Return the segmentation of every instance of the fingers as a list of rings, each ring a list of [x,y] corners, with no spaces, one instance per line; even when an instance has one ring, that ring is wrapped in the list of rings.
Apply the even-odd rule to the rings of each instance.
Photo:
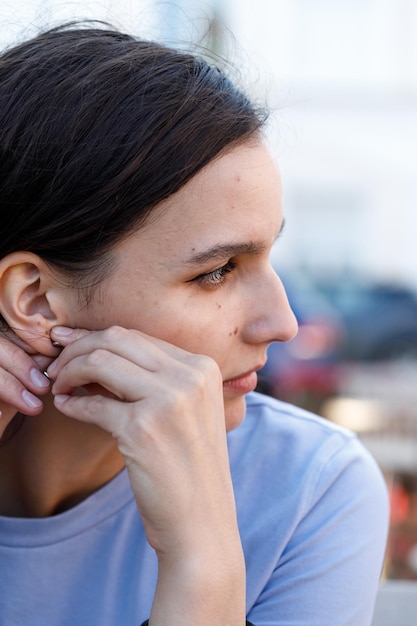
[[[60,368],[58,377],[54,383],[52,389],[54,395],[65,394],[70,394],[79,387],[84,387],[88,391],[92,384],[96,385],[93,391],[102,393],[106,389],[113,396],[125,402],[130,402],[143,398],[143,393],[149,386],[149,372],[145,369],[138,368],[138,366],[122,356],[113,353],[104,349],[96,349],[91,353],[75,357]]]
[[[163,360],[168,356],[180,361],[189,359],[189,353],[173,345],[135,330],[130,330],[115,326],[101,331],[90,331],[65,329],[65,335],[59,341],[66,347],[57,360],[53,362],[47,371],[49,377],[55,380],[60,370],[72,360],[80,356],[90,354],[97,350],[106,350],[120,356],[138,365],[142,368],[151,372],[159,369]],[[54,332],[50,335],[58,338],[58,333]]]
[[[50,387],[48,379],[40,372],[35,361],[19,348],[3,341],[0,345],[0,436],[2,436],[9,423],[18,411],[31,417],[40,414],[44,405],[37,395],[47,393]]]
[[[45,372],[54,359],[50,357],[38,354],[34,355],[33,354],[32,360],[36,363],[37,367],[41,372]]]
[[[52,388],[56,409],[70,418],[97,425],[113,436],[124,459],[151,545],[161,554],[166,554],[181,545],[188,548],[197,544],[195,537],[216,535],[218,526],[226,527],[234,516],[234,505],[228,461],[221,371],[213,359],[193,354],[137,331],[114,327],[106,330],[86,332],[78,330],[51,334],[64,348],[55,362],[49,366],[48,372],[55,381]]]
[[[0,392],[1,396],[0,403],[0,409],[2,416],[9,421],[14,415],[18,411],[27,415],[37,415],[42,411],[43,403],[35,394],[44,394],[48,391],[50,385],[48,380],[45,377],[45,385],[41,387],[36,387],[42,382],[39,380],[31,384],[31,388],[34,389],[34,393],[28,390],[29,383],[26,382],[22,384],[18,378],[2,369],[0,371]],[[40,377],[44,376],[39,371],[33,368],[33,372],[37,372]]]
[[[176,384],[199,386],[193,379],[197,376],[200,381],[205,368],[210,367],[209,377],[212,381],[218,378],[218,386],[221,387],[221,376],[217,364],[207,357],[192,354],[164,341],[146,335],[138,331],[115,327],[100,331],[74,331],[71,336],[79,338],[67,345],[60,355],[48,368],[48,376],[55,381],[52,390],[54,395],[61,394],[72,394],[77,387],[87,388],[93,383],[107,390],[107,394],[126,402],[140,400],[151,393],[158,394],[160,386],[175,387]],[[101,393],[96,388],[94,392]]]
[[[106,396],[101,394],[88,396],[76,395],[70,396],[66,394],[57,394],[54,398],[54,403],[57,409],[63,414],[76,419],[99,426],[114,436],[118,436],[115,430],[116,423],[121,428],[120,421],[125,417],[121,413],[120,401]],[[126,404],[123,413],[126,414]]]
[[[57,406],[68,415],[89,422],[95,414],[100,424],[107,430],[121,429],[125,414],[131,409],[123,405],[139,402],[141,414],[145,400],[150,401],[153,415],[182,415],[183,419],[188,411],[194,421],[195,406],[201,405],[201,399],[212,393],[218,400],[218,410],[222,415],[223,407],[222,382],[220,370],[212,359],[189,353],[175,346],[137,331],[115,327],[101,331],[75,331],[66,336],[79,337],[72,344],[68,343],[58,358],[48,367],[48,374],[54,381],[52,389],[54,396],[61,396],[55,401]],[[102,407],[97,413],[97,395],[119,401],[117,424],[107,425]],[[216,403],[209,400],[210,412]],[[67,396],[75,396],[69,403]],[[75,406],[81,412],[75,413]]]
[[[0,335],[0,410],[3,416],[1,429],[4,429],[5,422],[10,419],[18,411],[28,415],[38,415],[42,410],[43,404],[39,397],[46,394],[50,388],[50,381],[43,373],[52,359],[43,355],[36,354],[32,348],[18,337],[14,332],[5,330]],[[59,353],[58,347],[55,354]]]
[[[52,341],[56,342],[61,346],[66,346],[75,341],[89,334],[92,332],[87,330],[81,329],[75,329],[67,327],[61,326],[57,326],[52,328],[50,334]]]
[[[12,408],[29,415],[36,415],[41,411],[43,404],[37,396],[47,393],[50,387],[50,382],[39,369],[35,359],[27,354],[22,348],[12,343],[2,335],[0,341],[0,408],[3,414],[10,413]]]

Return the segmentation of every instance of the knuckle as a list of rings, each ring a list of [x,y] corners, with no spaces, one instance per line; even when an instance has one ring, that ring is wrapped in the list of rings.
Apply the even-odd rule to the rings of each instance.
[[[28,356],[17,346],[4,341],[1,346],[0,360],[3,366],[10,371],[23,366],[30,362]]]
[[[127,404],[125,408],[126,419],[124,422],[124,426],[123,433],[125,440],[130,440],[138,443],[148,434],[152,432],[153,420],[150,419],[146,412],[141,412],[138,407],[137,403],[133,402]]]
[[[99,395],[94,395],[90,396],[86,399],[83,398],[83,414],[85,419],[90,422],[94,422],[97,420],[97,416],[101,415],[104,408],[105,398]]]
[[[18,381],[15,377],[0,368],[0,378],[1,400],[8,402],[13,402],[17,401],[20,405],[20,397],[22,392],[24,388]]]
[[[207,384],[207,377],[205,372],[201,369],[194,368],[190,370],[189,377],[189,383],[191,388],[197,391],[203,390]]]
[[[216,362],[209,357],[202,355],[192,355],[188,361],[183,372],[182,384],[173,390],[176,397],[176,403],[185,403],[191,397],[204,397],[208,389],[215,383],[220,383],[222,379],[219,368]]]
[[[128,333],[127,329],[121,327],[116,325],[115,325],[108,328],[103,331],[104,340],[108,343],[112,344],[117,343],[124,340]]]
[[[104,365],[108,362],[110,356],[106,349],[101,348],[97,348],[90,353],[86,355],[85,364],[87,368],[98,368]]]
[[[164,389],[164,393],[162,398],[161,407],[163,413],[169,411],[169,407],[182,407],[185,403],[187,396],[187,389],[183,386],[178,386],[174,388],[171,387]]]
[[[205,380],[210,379],[214,377],[220,377],[220,371],[218,366],[215,360],[210,357],[203,355],[193,355],[192,360],[192,365],[194,366],[195,370],[199,372],[203,375]]]

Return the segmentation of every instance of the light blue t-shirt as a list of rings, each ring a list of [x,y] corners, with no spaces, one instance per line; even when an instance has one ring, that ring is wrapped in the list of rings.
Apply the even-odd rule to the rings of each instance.
[[[257,626],[369,626],[383,560],[387,529],[388,508],[385,484],[377,466],[353,434],[290,405],[253,393],[247,397],[247,414],[243,423],[228,435],[231,468],[235,491],[239,524],[247,565],[247,618]],[[0,626],[139,626],[150,614],[157,574],[157,560],[147,542],[126,474],[124,470],[109,483],[74,508],[56,516],[42,519],[17,519],[0,517]]]

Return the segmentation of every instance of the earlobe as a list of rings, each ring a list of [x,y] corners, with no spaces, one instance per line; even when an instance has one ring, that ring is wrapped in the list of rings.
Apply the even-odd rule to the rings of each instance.
[[[12,330],[38,353],[50,356],[56,355],[56,349],[52,344],[50,337],[50,331],[53,326],[63,323],[58,287],[46,265],[37,255],[26,252],[18,252],[5,256],[0,262],[0,311],[2,316]]]

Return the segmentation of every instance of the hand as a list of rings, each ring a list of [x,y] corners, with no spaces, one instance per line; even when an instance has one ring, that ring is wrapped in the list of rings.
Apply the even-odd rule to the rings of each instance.
[[[31,348],[10,331],[0,333],[0,409],[1,413],[0,424],[0,437],[13,417],[19,411],[26,415],[35,416],[43,410],[43,404],[38,396],[46,394],[51,386],[47,377],[42,373],[51,362],[50,358],[35,354]]]
[[[57,408],[67,416],[98,425],[113,435],[124,458],[149,543],[154,547],[159,560],[158,581],[151,616],[152,624],[210,625],[216,621],[238,626],[244,623],[245,601],[245,567],[237,524],[233,492],[228,460],[221,374],[216,363],[210,358],[193,354],[137,331],[111,327],[107,330],[92,332],[56,328],[50,335],[66,347],[47,371],[55,381],[52,390]],[[76,395],[79,387],[89,390],[89,395]]]
[[[96,332],[74,331],[66,338],[59,335],[60,344],[71,342],[47,371],[55,381],[52,389],[58,410],[71,417],[98,425],[113,435],[124,458],[150,543],[160,553],[165,553],[181,544],[189,544],[203,535],[202,529],[207,528],[210,512],[213,517],[210,531],[215,534],[219,524],[233,523],[235,514],[227,452],[221,374],[213,359],[189,353],[177,347],[134,330],[112,328]],[[89,395],[75,395],[78,387],[87,388]]]

